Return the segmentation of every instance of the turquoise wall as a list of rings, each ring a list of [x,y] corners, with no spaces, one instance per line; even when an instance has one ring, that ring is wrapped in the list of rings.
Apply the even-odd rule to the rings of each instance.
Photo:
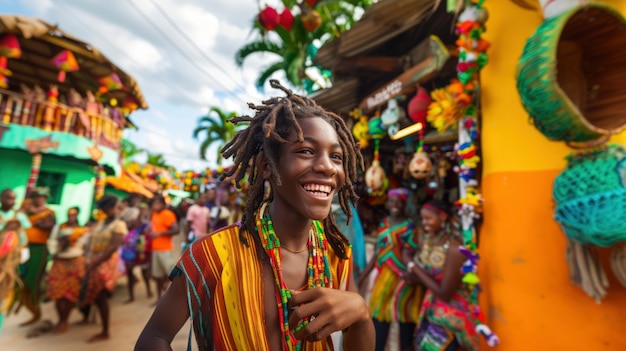
[[[61,223],[67,220],[67,210],[71,207],[78,206],[80,210],[79,222],[84,225],[89,219],[94,197],[95,175],[91,167],[81,162],[72,160],[58,158],[43,154],[41,170],[65,174],[65,181],[59,205],[48,205],[56,212],[57,222]],[[8,149],[0,149],[1,164],[0,169],[0,187],[13,189],[16,193],[19,204],[24,198],[26,186],[30,172],[31,156],[28,152]]]

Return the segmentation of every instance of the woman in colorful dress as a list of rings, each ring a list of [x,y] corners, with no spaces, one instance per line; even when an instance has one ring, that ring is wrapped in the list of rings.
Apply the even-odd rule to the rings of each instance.
[[[409,190],[405,188],[396,188],[388,191],[386,205],[389,215],[379,224],[375,255],[368,264],[358,282],[363,283],[375,267],[378,271],[369,300],[369,307],[373,320],[376,332],[376,351],[384,351],[386,346],[391,322],[398,322],[400,331],[400,345],[402,351],[412,348],[412,338],[418,318],[422,294],[422,287],[411,281],[407,281],[405,275],[406,267],[402,260],[402,251],[405,244],[417,249],[417,244],[415,236],[415,227],[406,214],[406,204],[409,194]]]
[[[22,249],[26,247],[27,243],[26,235],[23,230],[30,227],[30,223],[24,213],[14,210],[16,195],[11,189],[4,189],[0,195],[0,331],[1,331],[5,315],[8,313],[13,303],[15,295],[15,282],[17,278],[18,266],[21,261],[21,256]]]
[[[83,244],[82,240],[87,232],[87,228],[80,226],[78,222],[79,208],[75,207],[68,209],[67,218],[67,222],[55,227],[48,242],[48,248],[53,258],[53,263],[49,273],[46,294],[51,300],[55,301],[55,306],[59,319],[54,331],[56,333],[64,333],[69,329],[68,320],[70,313],[78,301],[81,287],[81,283],[85,274],[85,266]]]
[[[32,324],[38,321],[41,317],[40,301],[41,295],[41,284],[44,276],[48,258],[47,242],[51,232],[56,222],[54,211],[46,206],[46,204],[49,194],[49,189],[44,187],[37,187],[32,192],[30,201],[26,202],[22,208],[31,223],[31,227],[26,230],[28,241],[28,246],[30,253],[30,257],[24,266],[23,281],[24,285],[19,294],[20,303],[28,309],[32,315],[31,319],[21,324],[23,326]]]
[[[127,275],[129,298],[125,303],[130,303],[134,301],[134,287],[138,280],[133,270],[137,266],[141,267],[141,275],[146,286],[148,299],[152,297],[152,292],[150,284],[150,270],[152,237],[146,233],[146,229],[149,223],[149,210],[146,204],[141,203],[136,206],[139,210],[139,214],[136,216],[135,220],[130,222],[129,231],[124,240],[121,251],[121,255],[125,265]]]
[[[463,350],[468,351],[479,351],[479,339],[475,329],[476,317],[471,314],[477,309],[470,302],[470,291],[462,281],[462,267],[467,258],[460,250],[463,242],[451,222],[451,213],[449,207],[444,203],[432,200],[421,207],[420,213],[423,232],[420,236],[419,251],[414,257],[415,251],[407,247],[403,253],[403,257],[407,263],[408,270],[427,288],[420,313],[419,326],[416,331],[415,351],[432,351],[436,350],[449,351]]]
[[[95,304],[99,310],[102,322],[102,332],[90,338],[86,342],[95,342],[109,339],[109,319],[110,309],[108,300],[111,295],[119,276],[117,251],[123,242],[124,238],[128,231],[125,222],[116,218],[120,211],[120,201],[115,195],[105,194],[98,202],[98,209],[105,214],[106,218],[102,220],[94,227],[87,245],[86,256],[87,265],[86,270],[85,295],[81,302],[81,306],[85,306]]]

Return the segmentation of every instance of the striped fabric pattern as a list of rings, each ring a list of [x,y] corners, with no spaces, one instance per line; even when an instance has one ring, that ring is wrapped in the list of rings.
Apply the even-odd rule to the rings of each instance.
[[[415,227],[408,219],[391,227],[386,217],[379,228],[375,254],[379,271],[370,296],[369,308],[373,318],[382,322],[389,322],[416,323],[419,315],[419,309],[423,292],[421,286],[408,285],[400,276],[406,269],[401,259],[402,248],[406,245],[414,247],[416,245],[415,238]]]
[[[199,350],[237,351],[248,350],[269,350],[264,321],[264,316],[262,271],[255,241],[248,235],[249,247],[239,241],[239,227],[235,225],[226,227],[214,234],[193,242],[171,273],[170,278],[181,275],[187,280],[188,305]],[[329,252],[329,262],[332,267],[335,288],[347,290],[352,278],[352,264],[351,253],[348,249],[349,259],[343,260],[336,256],[331,248]],[[307,342],[303,344],[303,350],[312,351],[333,351],[333,346],[330,337],[323,342],[311,343]]]

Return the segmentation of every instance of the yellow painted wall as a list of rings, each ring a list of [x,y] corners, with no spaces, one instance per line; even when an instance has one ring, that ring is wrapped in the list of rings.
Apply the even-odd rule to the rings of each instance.
[[[540,12],[523,10],[508,0],[488,0],[484,3],[490,14],[485,37],[492,43],[489,53],[490,61],[481,75],[482,83],[483,130],[482,139],[484,168],[482,187],[485,203],[484,223],[480,231],[481,277],[483,283],[482,306],[491,326],[501,339],[499,350],[626,350],[626,340],[623,336],[626,325],[626,289],[615,280],[607,261],[608,250],[603,250],[602,255],[611,286],[606,299],[598,305],[580,289],[570,283],[567,266],[564,259],[565,237],[553,218],[552,183],[554,178],[565,166],[564,156],[570,151],[562,142],[549,141],[533,127],[521,104],[516,88],[515,66],[525,43],[542,20]],[[600,1],[626,13],[626,0]],[[626,133],[613,139],[626,144]]]

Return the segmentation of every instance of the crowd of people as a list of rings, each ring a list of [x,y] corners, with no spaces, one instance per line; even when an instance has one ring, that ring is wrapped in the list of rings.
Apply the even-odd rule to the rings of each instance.
[[[92,309],[98,309],[103,330],[88,342],[108,340],[111,321],[109,299],[123,266],[128,278],[128,304],[135,300],[136,273],[139,269],[149,297],[156,295],[156,308],[136,343],[136,350],[166,350],[184,323],[190,319],[199,350],[385,350],[391,323],[399,323],[401,350],[477,351],[479,347],[476,324],[477,306],[471,305],[469,288],[462,281],[462,266],[467,262],[452,210],[443,202],[431,201],[422,204],[418,216],[412,219],[407,210],[408,189],[399,187],[386,192],[386,213],[377,230],[374,254],[366,263],[364,232],[354,205],[359,202],[355,189],[363,162],[358,146],[342,118],[272,81],[271,85],[288,95],[269,99],[259,106],[251,105],[257,114],[233,118],[234,123],[247,123],[223,149],[225,158],[233,157],[234,166],[222,176],[239,186],[244,178],[247,184],[246,202],[240,207],[227,206],[229,193],[217,183],[207,187],[190,203],[186,201],[176,208],[169,208],[161,195],[147,201],[133,194],[123,201],[112,195],[104,195],[97,203],[100,215],[85,225],[78,223],[78,208],[69,209],[66,223],[56,224],[54,212],[46,206],[46,189],[34,189],[29,200],[18,208],[13,190],[3,190],[0,223],[0,296],[5,296],[0,311],[4,313],[23,306],[33,314],[27,325],[40,320],[42,292],[55,303],[58,320],[53,332],[67,332],[69,314],[77,307],[86,319]],[[173,237],[181,232],[185,234],[183,252],[174,247]],[[369,298],[358,288],[373,280]]]
[[[87,223],[79,223],[80,207],[69,208],[66,223],[56,223],[56,213],[46,205],[50,193],[46,187],[37,187],[29,195],[27,200],[18,205],[15,192],[5,188],[0,195],[0,334],[5,316],[24,307],[30,314],[30,319],[19,325],[32,326],[42,319],[41,301],[53,301],[56,312],[56,324],[47,330],[35,329],[27,335],[32,336],[49,331],[55,334],[65,333],[69,328],[69,316],[75,308],[83,314],[83,324],[87,324],[93,306],[99,313],[103,330],[86,341],[93,342],[109,339],[110,316],[109,299],[121,276],[127,276],[128,299],[124,303],[135,302],[135,287],[138,283],[137,272],[141,275],[149,299],[156,295],[156,303],[168,286],[168,276],[181,252],[180,248],[175,247],[173,237],[184,232],[183,248],[213,231],[233,222],[236,211],[230,210],[221,188],[211,183],[204,193],[199,194],[191,207],[186,200],[175,208],[168,205],[165,197],[158,195],[149,200],[137,194],[131,194],[123,200],[107,193],[96,202],[97,210]]]

